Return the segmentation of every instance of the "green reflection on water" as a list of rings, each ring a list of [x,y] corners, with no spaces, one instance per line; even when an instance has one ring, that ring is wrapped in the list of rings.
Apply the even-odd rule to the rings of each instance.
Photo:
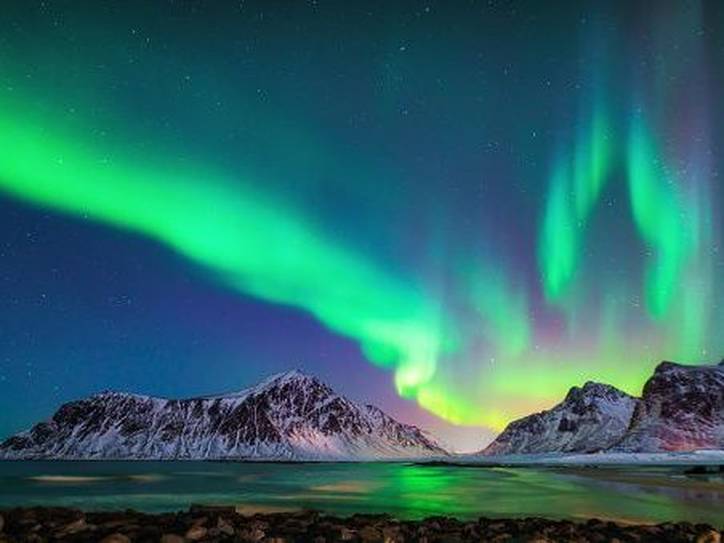
[[[385,463],[351,464],[295,464],[158,462],[0,462],[0,507],[19,505],[62,505],[93,509],[113,509],[134,508],[152,512],[184,509],[193,503],[235,504],[242,512],[314,509],[338,515],[361,513],[388,513],[399,518],[412,519],[435,515],[452,515],[460,518],[541,516],[579,519],[595,517],[626,522],[658,522],[684,520],[724,525],[724,481],[721,476],[685,477],[680,469],[654,468],[557,469],[459,467]]]

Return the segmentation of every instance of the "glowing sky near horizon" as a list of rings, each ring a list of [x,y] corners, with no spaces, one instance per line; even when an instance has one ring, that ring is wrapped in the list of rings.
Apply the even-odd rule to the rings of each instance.
[[[533,3],[514,10],[497,6],[451,7],[436,3],[386,9],[315,5],[282,9],[259,5],[88,7],[51,2],[29,8],[10,7],[0,52],[0,190],[2,197],[5,320],[0,325],[6,337],[0,359],[0,394],[52,386],[56,397],[70,398],[102,388],[140,387],[149,393],[191,395],[200,387],[239,388],[305,357],[305,368],[352,394],[424,424],[428,417],[380,390],[385,382],[396,394],[449,423],[497,432],[514,418],[555,403],[572,386],[591,379],[608,382],[636,394],[657,361],[714,362],[724,354],[721,148],[723,110],[717,92],[723,81],[722,8],[705,3],[641,11],[630,3],[608,6],[570,4],[560,20]],[[93,360],[110,345],[117,369],[99,368]],[[57,235],[54,247],[36,245],[37,229]],[[185,277],[169,297],[167,266]],[[141,313],[118,313],[118,297],[131,300]],[[57,368],[52,349],[62,343],[66,368]],[[208,368],[208,358],[217,358],[212,375],[193,380]],[[158,262],[130,272],[125,263],[149,261]],[[64,260],[61,254],[81,254],[80,260]],[[323,360],[331,351],[343,353],[339,359]],[[366,31],[353,22],[366,18]]]

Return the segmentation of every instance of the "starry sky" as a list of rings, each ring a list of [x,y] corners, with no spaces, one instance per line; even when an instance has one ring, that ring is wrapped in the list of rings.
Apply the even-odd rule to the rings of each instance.
[[[599,379],[636,394],[655,365],[664,358],[692,364],[717,362],[724,353],[723,149],[724,7],[720,2],[558,2],[554,10],[543,2],[464,1],[456,2],[34,1],[6,0],[0,20],[0,304],[0,437],[48,416],[59,403],[108,389],[177,397],[236,390],[292,366],[312,373],[355,400],[375,403],[399,419],[429,428],[457,450],[477,449],[515,418],[552,405],[572,386]]]

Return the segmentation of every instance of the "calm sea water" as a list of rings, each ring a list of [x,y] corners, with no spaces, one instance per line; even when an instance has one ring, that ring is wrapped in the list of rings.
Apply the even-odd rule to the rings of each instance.
[[[599,518],[630,522],[658,522],[680,520],[724,525],[724,481],[720,475],[686,476],[680,468],[622,468],[576,469],[490,468],[418,465],[395,463],[333,464],[210,463],[204,462],[0,462],[0,507],[20,505],[58,505],[78,507],[88,510],[133,508],[153,512],[183,509],[194,503],[236,504],[241,511],[278,511],[308,508],[343,515],[359,512],[391,514],[400,518],[417,518],[438,514],[469,518],[481,516],[501,517],[538,515],[556,518]]]

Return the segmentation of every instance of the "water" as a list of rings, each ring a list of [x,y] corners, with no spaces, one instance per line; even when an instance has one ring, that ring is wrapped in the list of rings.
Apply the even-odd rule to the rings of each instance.
[[[192,503],[234,504],[243,512],[315,509],[340,515],[358,513],[389,513],[400,518],[411,519],[434,515],[453,515],[460,518],[540,516],[575,519],[595,517],[626,522],[659,522],[685,520],[724,526],[724,480],[721,475],[686,476],[680,468],[613,467],[590,469],[425,466],[397,463],[321,464],[223,463],[199,462],[0,462],[0,507],[20,505],[57,505],[77,507],[88,510],[133,508],[151,512],[185,509]]]

